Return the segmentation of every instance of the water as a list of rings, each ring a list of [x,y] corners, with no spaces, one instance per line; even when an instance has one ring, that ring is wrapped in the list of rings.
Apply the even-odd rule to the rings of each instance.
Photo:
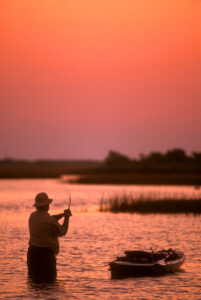
[[[118,193],[127,192],[136,195],[150,195],[182,197],[200,196],[201,192],[193,187],[151,186],[119,186],[77,185],[63,184],[57,180],[0,180],[0,187],[0,299],[87,299],[201,299],[200,293],[201,281],[201,245],[200,241],[201,223],[201,216],[185,215],[165,215],[115,214],[98,212],[100,197]],[[58,277],[56,283],[51,285],[36,285],[27,280],[26,255],[28,240],[28,217],[33,208],[32,206],[36,192],[46,191],[54,200],[49,213],[60,213],[67,205],[67,193],[70,192],[72,197],[72,207],[73,216],[70,221],[70,225],[68,235],[60,239],[60,252],[57,258],[57,265]],[[108,269],[108,262],[112,261],[116,256],[123,255],[125,250],[142,249],[148,249],[152,247],[163,248],[169,247],[181,249],[186,253],[186,260],[181,273],[155,278],[151,277],[117,280],[111,279]]]

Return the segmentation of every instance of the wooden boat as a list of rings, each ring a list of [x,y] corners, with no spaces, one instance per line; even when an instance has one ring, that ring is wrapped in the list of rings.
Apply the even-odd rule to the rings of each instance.
[[[109,264],[112,278],[122,278],[129,277],[163,275],[163,274],[174,273],[179,270],[181,266],[184,262],[185,258],[184,252],[179,250],[175,250],[171,249],[166,250],[154,251],[149,252],[145,251],[126,251],[124,257],[118,257],[113,261]]]

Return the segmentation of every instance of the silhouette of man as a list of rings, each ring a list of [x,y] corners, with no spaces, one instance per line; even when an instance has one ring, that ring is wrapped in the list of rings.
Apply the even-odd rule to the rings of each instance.
[[[35,199],[35,203],[36,211],[32,212],[29,219],[29,230],[30,234],[29,245],[27,255],[28,275],[35,281],[41,282],[44,281],[51,281],[55,279],[57,274],[56,267],[56,256],[59,252],[59,242],[58,237],[64,236],[67,233],[69,224],[69,217],[72,215],[70,209],[64,210],[64,213],[57,215],[51,216],[48,212],[50,203],[54,200],[51,200],[46,193],[43,192],[36,195]],[[58,220],[62,218],[64,217],[63,225],[59,224]]]

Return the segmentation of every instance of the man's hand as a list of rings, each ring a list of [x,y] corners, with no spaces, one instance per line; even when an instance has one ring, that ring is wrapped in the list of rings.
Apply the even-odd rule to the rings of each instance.
[[[66,209],[65,211],[64,209],[64,217],[68,217],[72,216],[71,210],[70,209]]]

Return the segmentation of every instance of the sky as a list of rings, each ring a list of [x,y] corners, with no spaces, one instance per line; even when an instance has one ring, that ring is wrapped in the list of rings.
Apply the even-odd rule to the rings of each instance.
[[[0,154],[0,158],[9,157],[19,159],[104,159],[110,149],[137,159],[140,153],[146,154],[157,151],[164,152],[169,149],[182,148],[189,154],[193,151],[201,152],[201,0],[195,0],[75,0],[0,0]]]

